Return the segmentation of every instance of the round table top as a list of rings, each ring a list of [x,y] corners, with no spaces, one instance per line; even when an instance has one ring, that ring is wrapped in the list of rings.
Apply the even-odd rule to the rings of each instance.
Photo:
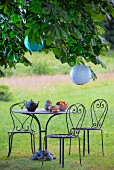
[[[11,111],[17,113],[30,114],[66,114],[66,111],[62,111],[58,110],[58,112],[54,112],[48,111],[47,110],[38,108],[39,109],[36,109],[33,113],[32,111],[28,111],[27,109],[13,110]]]

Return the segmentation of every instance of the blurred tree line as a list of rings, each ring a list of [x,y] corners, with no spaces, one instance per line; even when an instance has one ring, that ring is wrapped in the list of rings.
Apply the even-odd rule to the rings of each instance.
[[[111,44],[111,49],[114,49],[114,18],[111,19],[111,20],[107,22],[108,21],[104,21],[102,24],[104,28],[105,32],[104,37],[105,35],[105,37]]]

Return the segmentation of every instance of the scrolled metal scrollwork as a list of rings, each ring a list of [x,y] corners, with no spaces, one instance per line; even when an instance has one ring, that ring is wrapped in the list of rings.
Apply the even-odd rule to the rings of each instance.
[[[72,113],[74,114],[78,114],[76,113],[81,114],[83,112],[83,108],[80,104],[79,106],[73,106]]]
[[[15,130],[16,129],[18,131],[23,131],[21,130],[26,131],[31,130],[30,126],[26,125],[25,125],[21,123],[19,128],[19,126],[16,126]]]
[[[99,122],[98,127],[100,127],[101,129],[102,123],[103,122]]]
[[[69,133],[74,135],[77,136],[78,136],[80,129],[81,128],[84,121],[85,116],[86,112],[86,110],[84,106],[85,105],[79,104],[81,103],[77,103],[72,105],[68,108],[67,112],[67,116],[66,120],[67,124],[67,128]]]
[[[99,128],[97,127],[101,128],[103,124],[105,118],[108,110],[108,106],[107,102],[103,99],[98,99],[94,101],[91,106],[91,113],[92,123],[92,127]]]
[[[96,108],[104,108],[105,106],[105,105],[104,101],[100,100],[96,102],[99,102],[97,103],[96,104]]]
[[[30,115],[28,116],[29,117],[25,116],[28,117],[22,120],[20,120],[20,117],[16,114],[13,112],[11,111],[15,108],[13,107],[17,107],[18,105],[18,108],[24,109],[24,103],[22,102],[20,103],[18,103],[11,106],[10,111],[11,116],[13,123],[13,130],[15,130],[19,132],[22,131],[26,131],[24,132],[31,130],[32,130],[32,121],[33,117],[32,119]],[[30,118],[30,122],[29,120]],[[29,122],[29,126],[28,124]]]
[[[70,130],[70,134],[73,135],[74,133],[74,129],[72,127]]]
[[[75,135],[76,137],[79,133],[79,130],[75,128],[71,128],[70,131],[70,135]]]
[[[92,126],[92,127],[96,128],[94,127],[97,127],[97,123],[93,123]]]

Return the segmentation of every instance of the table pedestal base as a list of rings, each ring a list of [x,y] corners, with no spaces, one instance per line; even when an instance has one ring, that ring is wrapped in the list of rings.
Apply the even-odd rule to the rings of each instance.
[[[56,159],[56,157],[48,150],[43,150],[45,151],[41,150],[38,150],[38,151],[34,153],[32,157],[29,159],[34,160],[40,160],[45,159],[43,160],[48,160],[48,161]]]

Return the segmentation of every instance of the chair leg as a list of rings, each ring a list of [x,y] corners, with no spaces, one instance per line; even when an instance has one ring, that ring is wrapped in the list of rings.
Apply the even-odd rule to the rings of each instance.
[[[102,153],[104,157],[104,144],[103,135],[103,131],[101,129],[101,133],[102,143]]]
[[[62,164],[62,168],[64,168],[64,138],[60,138],[60,154],[59,163]]]
[[[83,156],[85,156],[85,130],[83,130]]]
[[[62,156],[61,154],[62,158],[62,168],[64,168],[64,138],[62,138]]]
[[[71,137],[70,139],[69,150],[69,154],[70,156],[71,148]]]
[[[11,153],[12,148],[13,136],[15,134],[11,133],[9,135],[9,147],[8,156],[6,157],[9,157]]]
[[[31,137],[31,148],[33,155],[35,152],[35,134],[34,133],[30,133]]]
[[[60,139],[60,149],[59,153],[60,151],[59,163],[60,165],[61,163],[61,137]]]
[[[88,155],[90,152],[90,145],[89,142],[90,144],[89,135],[89,130],[87,130],[87,135],[88,147]]]
[[[81,155],[80,142],[80,138],[78,136],[79,146],[79,157],[80,165],[82,165],[81,159]]]

